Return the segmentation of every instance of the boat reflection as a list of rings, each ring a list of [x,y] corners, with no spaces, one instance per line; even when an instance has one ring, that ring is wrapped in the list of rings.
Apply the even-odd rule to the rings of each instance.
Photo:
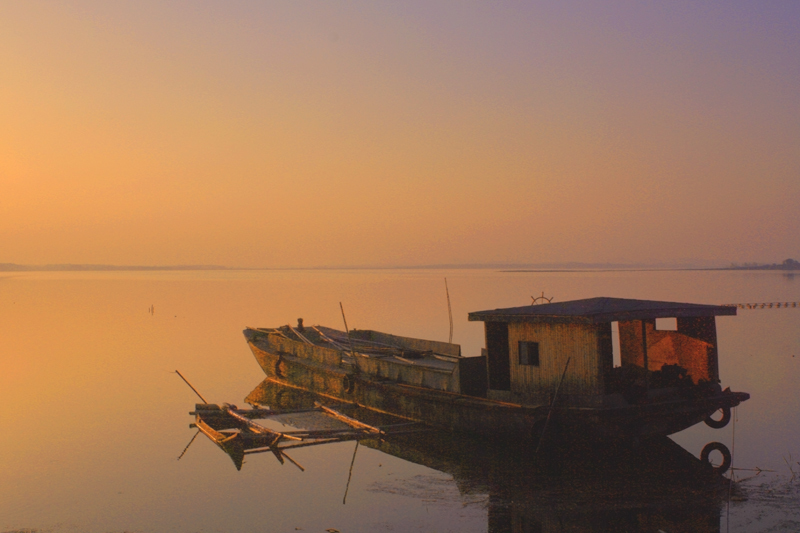
[[[435,430],[413,433],[388,431],[380,438],[370,435],[355,436],[362,444],[407,461],[426,466],[451,475],[463,496],[488,495],[488,531],[497,532],[534,533],[578,531],[597,532],[707,533],[720,532],[720,509],[729,489],[729,480],[708,463],[700,460],[667,438],[653,440],[635,449],[600,449],[551,446],[547,453],[536,454],[529,443],[501,442]],[[244,399],[251,405],[285,411],[313,409],[317,396],[265,380]],[[398,419],[353,406],[346,409],[347,415],[372,427],[397,427]],[[241,467],[241,457],[231,457]]]

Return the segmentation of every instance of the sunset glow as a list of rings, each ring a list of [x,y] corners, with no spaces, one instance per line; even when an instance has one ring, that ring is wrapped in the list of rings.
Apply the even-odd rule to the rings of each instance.
[[[618,2],[481,3],[155,2],[82,2],[2,2],[0,15],[0,263],[213,264],[237,267],[397,266],[442,264],[579,262],[596,263],[728,263],[732,261],[778,261],[800,254],[800,5],[795,2],[658,3]]]

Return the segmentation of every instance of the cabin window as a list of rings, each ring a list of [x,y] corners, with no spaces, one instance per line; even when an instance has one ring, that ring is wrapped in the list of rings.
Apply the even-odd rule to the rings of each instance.
[[[673,317],[668,318],[655,318],[655,329],[659,331],[678,331],[677,322],[677,318]]]
[[[539,342],[519,341],[519,365],[540,366],[539,351]]]

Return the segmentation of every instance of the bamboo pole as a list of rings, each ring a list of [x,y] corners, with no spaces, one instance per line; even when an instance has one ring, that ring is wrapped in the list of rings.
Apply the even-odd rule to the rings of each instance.
[[[289,456],[285,451],[281,450],[280,451],[281,455],[287,459],[296,466],[302,471],[304,472],[306,470],[300,464]]]
[[[355,358],[355,353],[354,351],[352,339],[350,335],[350,331],[347,324],[345,314],[343,307],[342,302],[339,302],[342,315],[348,339],[350,346],[351,351],[351,355]]]
[[[315,326],[311,326],[311,328],[315,330],[320,336],[323,340],[325,340],[337,348],[341,350],[345,350],[347,348],[332,339]]]
[[[554,406],[557,399],[558,393],[565,377],[571,358],[570,356],[566,361],[565,367],[560,380],[556,388],[548,413],[539,441],[535,453],[537,456],[540,449],[544,439],[545,433],[549,424]]]
[[[368,430],[373,433],[381,434],[385,433],[381,430],[373,426],[369,425],[347,416],[333,409],[327,407],[315,401],[315,405],[334,418],[339,420],[355,428]]]
[[[195,393],[205,404],[208,404],[208,401],[204,398],[202,396],[181,373],[177,370],[175,370],[175,374],[176,372],[181,378]]]
[[[309,340],[298,331],[290,325],[287,325],[288,328],[302,341],[306,344],[313,345],[315,344]]]
[[[642,346],[643,352],[643,364],[645,371],[644,377],[645,383],[645,391],[647,392],[649,389],[649,367],[647,347],[646,324],[645,319],[642,319],[641,322]]]
[[[358,449],[359,442],[357,439],[349,471],[348,480],[346,486],[346,490],[343,499],[343,505],[346,504],[346,500],[347,494],[349,490],[349,485],[351,480],[353,468],[356,456],[356,453]]]
[[[448,343],[452,344],[453,334],[453,321],[451,303],[450,299],[446,276],[445,278],[445,282],[447,301],[448,306],[449,322],[450,329],[449,332],[449,339]]]
[[[201,432],[198,428],[198,431],[197,431],[179,456],[178,459],[179,460],[183,457],[188,450],[189,448],[196,438]]]

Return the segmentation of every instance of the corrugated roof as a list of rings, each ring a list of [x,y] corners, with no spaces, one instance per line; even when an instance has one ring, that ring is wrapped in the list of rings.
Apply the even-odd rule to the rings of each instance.
[[[468,315],[469,321],[516,322],[560,322],[593,323],[673,317],[696,317],[705,316],[736,315],[736,308],[731,306],[709,305],[603,297],[519,307],[473,312]]]

